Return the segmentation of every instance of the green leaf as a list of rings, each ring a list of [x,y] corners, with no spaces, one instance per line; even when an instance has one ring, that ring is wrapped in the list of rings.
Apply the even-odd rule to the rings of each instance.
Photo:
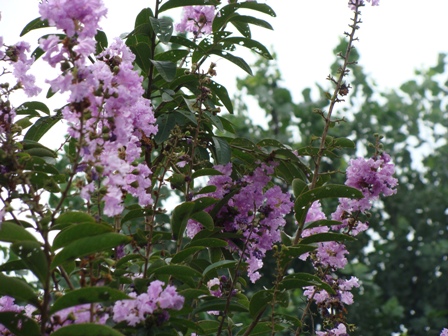
[[[158,18],[150,17],[150,22],[155,33],[157,37],[162,43],[166,43],[169,42],[173,32],[173,24],[172,19],[166,17]]]
[[[51,334],[53,336],[83,336],[87,335],[104,336],[123,336],[125,335],[116,330],[106,325],[102,325],[90,323],[84,323],[80,324],[74,324],[62,327]]]
[[[320,226],[333,226],[340,225],[341,223],[340,221],[330,220],[316,220],[318,221],[314,221],[306,223],[305,228],[308,229]]]
[[[30,148],[23,151],[27,153],[32,156],[39,158],[43,158],[47,157],[53,158],[57,158],[57,156],[56,152],[49,149],[43,146],[39,147]],[[37,164],[42,161],[37,160],[33,160],[35,161],[29,164]],[[52,170],[53,175],[54,174],[58,174],[59,172],[55,167],[56,171]],[[49,168],[50,166],[54,167],[54,166],[47,164],[46,168]],[[31,169],[29,170],[41,171],[43,170]],[[43,168],[41,165],[41,169]],[[45,160],[44,163],[46,163]]]
[[[153,273],[157,275],[167,274],[176,277],[192,277],[190,278],[197,277],[201,277],[201,273],[200,273],[196,270],[188,266],[180,265],[168,265],[166,266],[162,266],[154,270]]]
[[[336,241],[334,242],[350,240],[351,241],[356,240],[355,238],[349,235],[344,234],[340,233],[326,232],[328,233],[318,233],[304,238],[299,242],[302,244],[309,244],[314,243],[321,242]]]
[[[114,233],[106,233],[91,237],[87,237],[79,239],[71,243],[65,247],[55,256],[51,265],[51,270],[68,260],[74,259],[93,254],[102,251],[110,249],[122,244],[126,244],[130,242],[131,238],[120,234]]]
[[[294,205],[295,215],[296,220],[300,223],[303,223],[304,218],[305,218],[309,208],[315,200],[320,200],[326,198],[363,198],[362,192],[357,189],[353,188],[343,185],[336,185],[328,184],[321,187],[316,188],[303,193],[297,197]]]
[[[151,209],[147,209],[140,208],[136,209],[133,209],[131,210],[123,216],[121,220],[121,224],[123,224],[128,221],[139,218],[144,218],[142,217],[148,216],[152,214],[152,210]]]
[[[173,211],[171,221],[171,225],[174,239],[176,240],[183,236],[185,230],[187,225],[187,223],[195,206],[195,202],[184,202],[176,207]]]
[[[231,161],[230,160],[231,156],[231,152],[230,147],[227,141],[220,137],[213,136],[212,138],[214,146],[215,156],[217,162],[215,163],[222,165],[226,164]]]
[[[192,179],[203,176],[217,175],[221,175],[223,174],[219,171],[213,168],[204,168],[194,172],[192,175]]]
[[[42,284],[45,284],[48,276],[48,263],[47,258],[44,253],[42,249],[41,243],[34,241],[24,241],[13,243],[10,248],[17,256],[21,258],[28,267],[29,270],[32,271]]]
[[[100,54],[103,51],[108,47],[108,42],[107,35],[103,32],[105,31],[97,30],[97,32],[95,36],[96,44],[96,54]]]
[[[22,260],[18,259],[19,260],[15,260],[9,261],[0,265],[0,272],[9,272],[19,270],[24,270],[28,269],[28,267],[26,263]]]
[[[197,238],[199,239],[194,239],[190,242],[189,247],[195,246],[214,247],[214,248],[219,247],[225,247],[228,245],[226,241],[223,240],[218,238]]]
[[[200,223],[206,230],[213,230],[214,226],[214,222],[212,216],[211,218],[210,214],[204,211],[200,211],[193,214],[191,217],[193,219]]]
[[[39,141],[43,135],[45,135],[56,123],[62,119],[62,116],[58,114],[59,115],[51,116],[46,116],[38,119],[30,128],[27,132],[24,137],[24,139],[28,140]]]
[[[253,40],[249,38],[241,37],[230,37],[223,40],[224,46],[228,46],[237,45],[242,46],[251,50],[255,52],[265,58],[270,60],[273,59],[272,56],[268,50],[264,45],[257,41]]]
[[[170,82],[176,77],[176,72],[177,68],[176,63],[168,61],[160,61],[150,60],[154,65],[158,72],[162,77],[165,81]]]
[[[118,300],[126,300],[131,298],[119,290],[103,286],[105,287],[88,287],[77,289],[67,292],[62,296],[57,299],[52,306],[50,310],[50,314],[53,314],[63,309],[83,304],[92,303],[103,302],[112,303]]]
[[[21,336],[40,335],[40,330],[39,326],[36,321],[26,316],[23,312],[19,313],[11,311],[4,311],[0,313],[0,323],[10,331],[13,335],[17,336]]]
[[[330,285],[324,282],[318,277],[314,275],[307,273],[293,273],[295,274],[288,275],[284,277],[279,286],[281,290],[285,289],[290,290],[288,289],[293,289],[302,288],[306,286],[315,286],[322,289],[326,290],[330,294],[335,294],[335,292]]]
[[[23,301],[27,303],[31,304],[36,307],[39,307],[40,303],[38,298],[34,290],[24,281],[18,278],[8,277],[0,273],[0,295],[7,295],[12,297],[20,301]]]
[[[214,54],[221,57],[226,59],[236,65],[242,69],[250,75],[253,75],[251,68],[243,58],[235,56],[226,51],[217,49],[214,49],[209,52],[210,54]]]
[[[233,114],[234,112],[232,100],[230,98],[227,90],[224,86],[213,81],[209,81],[211,82],[207,85],[212,89],[212,92],[219,98],[230,114]]]
[[[226,268],[226,269],[234,267],[237,263],[237,261],[235,260],[221,260],[210,265],[203,271],[203,275],[204,277],[209,273],[212,271],[215,271],[219,269]]]
[[[172,129],[173,129],[176,124],[176,118],[174,114],[172,113],[165,113],[167,114],[163,114],[157,118],[158,131],[154,139],[157,144],[159,144],[167,140],[168,139]]]
[[[22,118],[18,120],[13,124],[16,125],[23,129],[25,129],[32,125],[33,124],[30,120],[31,117],[29,116]]]
[[[23,36],[29,32],[33,30],[42,28],[49,27],[49,24],[47,20],[43,20],[39,17],[29,22],[23,29],[20,34],[20,37]]]
[[[189,51],[184,49],[175,49],[173,50],[168,50],[168,51],[156,54],[154,58],[155,58],[156,61],[167,61],[176,62],[186,57],[189,53]]]
[[[299,257],[305,253],[314,251],[317,247],[312,245],[307,245],[300,243],[302,244],[300,244],[296,246],[292,246],[284,247],[282,250],[282,254],[288,256],[295,258]]]
[[[277,323],[273,326],[271,322],[259,322],[250,332],[250,336],[260,335],[265,336],[263,335],[268,335],[272,334],[273,330],[275,332],[279,332],[285,329],[284,328],[284,327]],[[244,335],[244,334],[249,327],[248,325],[247,327],[243,327],[238,333],[237,336],[240,335]]]
[[[62,228],[75,224],[88,223],[96,223],[96,222],[95,218],[90,215],[86,213],[82,212],[70,211],[72,212],[66,212],[60,215],[55,221],[55,225],[57,225],[59,229]]]
[[[303,193],[304,191],[308,190],[308,186],[307,183],[302,180],[298,178],[296,178],[292,181],[292,185],[294,196],[297,197]]]
[[[214,298],[214,299],[209,300],[201,303],[195,310],[194,308],[193,314],[195,314],[206,311],[224,311],[226,307],[227,302],[226,300]],[[228,311],[233,312],[247,312],[247,308],[244,306],[238,303],[234,302],[230,302],[228,309]]]
[[[336,147],[349,148],[350,148],[354,149],[356,147],[355,142],[347,138],[334,138],[332,142],[332,145]]]
[[[129,47],[134,54],[136,58],[135,57],[135,61],[142,70],[146,77],[147,76],[149,72],[151,60],[150,61],[151,53],[151,49],[149,43],[140,42],[139,43],[129,46]]]
[[[24,241],[29,241],[38,242],[34,235],[29,232],[19,225],[12,221],[4,221],[0,226],[0,241],[8,242],[12,243]]]
[[[72,225],[62,230],[55,238],[53,242],[52,250],[54,251],[67,245],[76,240],[86,237],[93,236],[109,232],[113,232],[113,228],[108,224],[88,223],[80,223],[82,224]]]
[[[260,27],[265,28],[270,30],[274,30],[270,23],[264,20],[259,19],[251,16],[241,15],[234,15],[229,21],[233,24],[235,24],[235,22],[242,23],[246,23],[256,25]]]
[[[196,246],[192,247],[189,247],[184,249],[177,253],[172,257],[171,262],[172,264],[176,264],[182,262],[191,255],[202,250],[204,250],[205,247],[201,246]]]
[[[218,199],[211,197],[202,197],[195,200],[194,199],[195,206],[193,210],[194,213],[197,212],[201,211],[216,203],[218,200]]]
[[[37,101],[32,101],[30,102],[26,102],[20,105],[16,110],[17,115],[27,115],[32,114],[34,117],[34,113],[37,113],[37,117],[40,114],[36,111],[40,111],[48,115],[50,114],[50,110],[49,109],[44,103]]]
[[[203,0],[170,0],[166,2],[159,8],[159,13],[174,8],[187,6],[202,5],[218,5],[221,3],[217,0],[207,0],[206,2]]]
[[[253,295],[251,300],[250,301],[249,312],[252,317],[255,317],[266,308],[268,304],[272,301],[273,297],[273,291],[271,290],[263,290],[259,291]]]

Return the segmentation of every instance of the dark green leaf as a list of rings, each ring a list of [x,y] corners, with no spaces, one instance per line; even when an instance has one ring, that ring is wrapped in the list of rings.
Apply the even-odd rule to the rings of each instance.
[[[0,241],[15,243],[16,242],[26,241],[30,241],[37,242],[37,239],[31,233],[26,230],[21,226],[12,221],[4,221],[0,226]]]
[[[84,323],[80,324],[74,324],[62,327],[51,334],[53,336],[83,336],[87,335],[104,336],[124,336],[123,334],[116,330],[106,325],[102,325],[90,323]]]
[[[202,197],[195,200],[194,199],[195,206],[193,210],[193,212],[198,212],[203,210],[214,204],[218,201],[216,198],[210,197]]]
[[[176,62],[186,57],[189,53],[189,51],[184,49],[173,49],[175,50],[170,50],[165,52],[156,54],[154,58],[158,61],[167,61]]]
[[[49,27],[48,21],[47,20],[43,20],[39,17],[29,22],[23,29],[20,34],[20,36],[22,36],[33,30],[42,28]]]
[[[219,98],[230,114],[233,114],[234,111],[233,106],[232,100],[230,98],[227,90],[224,86],[213,81],[209,81],[211,82],[207,85],[212,89],[212,92]]]
[[[209,311],[224,311],[226,307],[227,303],[227,301],[222,299],[212,299],[201,303],[195,310],[194,308],[193,314],[196,314],[200,312]],[[230,302],[229,306],[228,308],[230,312],[247,312],[247,308],[244,306],[238,303],[234,302]]]
[[[248,38],[242,37],[230,37],[223,40],[224,46],[228,46],[237,45],[242,46],[251,50],[262,56],[267,59],[272,59],[272,56],[264,45],[257,41]]]
[[[176,79],[176,68],[177,70],[176,63],[175,63],[167,61],[158,61],[150,60],[155,67],[156,67],[157,71],[163,79],[167,81],[167,82],[171,82],[175,77]]]
[[[97,34],[95,35],[96,45],[96,54],[100,54],[103,51],[108,47],[108,41],[107,36],[103,31],[99,30],[97,30]]]
[[[210,51],[210,54],[214,54],[224,58],[236,65],[245,71],[250,75],[253,75],[251,68],[243,58],[235,56],[226,51],[216,49]]]
[[[296,258],[300,256],[305,253],[314,251],[316,248],[316,246],[302,244],[302,243],[296,246],[292,246],[284,247],[282,250],[282,254],[292,257]]]
[[[273,333],[271,332],[279,332],[285,329],[284,328],[284,327],[279,324],[274,324],[273,326],[271,322],[260,322],[256,324],[256,325],[250,332],[250,336],[263,335],[269,335]],[[237,336],[244,335],[249,326],[245,327],[244,327],[238,332]]]
[[[57,115],[53,116],[46,116],[38,119],[34,124],[27,132],[24,137],[24,139],[36,141],[39,141],[43,135],[45,135],[56,123],[62,119],[62,115]]]
[[[151,55],[151,49],[149,44],[145,43],[137,43],[137,44],[129,46],[129,47],[134,54],[136,58],[135,57],[135,61],[137,64],[142,70],[145,75],[149,74],[149,70],[151,61],[150,59]]]
[[[42,284],[46,284],[46,280],[49,275],[48,270],[48,262],[46,257],[42,249],[41,243],[34,241],[22,241],[11,244],[11,249],[17,256],[21,258]]]
[[[235,260],[223,260],[216,262],[207,267],[203,272],[203,276],[205,277],[206,275],[212,271],[215,271],[219,269],[226,268],[226,269],[234,267],[237,263],[237,261]]]
[[[172,129],[173,129],[176,124],[176,118],[174,114],[172,113],[165,113],[167,114],[163,114],[157,118],[158,131],[154,139],[157,144],[159,144],[167,140],[168,139]]]
[[[195,246],[193,247],[189,247],[184,249],[177,253],[172,257],[171,262],[172,264],[176,264],[182,262],[191,255],[204,249],[206,247],[200,246]]]
[[[19,313],[11,311],[2,311],[0,314],[0,323],[10,331],[13,335],[17,336],[21,336],[40,335],[40,329],[38,325],[35,321],[24,314],[24,312]],[[6,331],[2,334],[6,335]]]
[[[44,103],[37,101],[32,101],[30,102],[26,102],[20,105],[16,110],[17,115],[24,115],[33,114],[37,111],[40,111],[48,115],[50,114],[50,110],[49,109]],[[39,116],[39,113],[36,114]]]
[[[241,15],[237,15],[232,17],[229,21],[233,24],[236,22],[246,23],[255,25],[268,29],[273,30],[273,28],[270,23],[264,20],[259,19],[251,16]]]
[[[195,246],[214,247],[225,247],[228,245],[227,242],[221,239],[217,238],[200,238],[196,239],[196,237],[190,242],[189,247]]]
[[[162,43],[166,43],[169,42],[173,32],[173,24],[172,19],[166,17],[158,18],[150,17],[150,22],[155,33],[157,37]]]
[[[250,301],[249,312],[252,317],[255,317],[266,308],[268,304],[272,301],[273,297],[273,291],[271,290],[261,290],[253,295],[252,299]]]
[[[194,172],[192,175],[192,179],[203,176],[218,175],[222,175],[222,173],[215,169],[211,168],[204,168]]]
[[[194,269],[188,266],[180,265],[166,265],[168,266],[163,266],[158,268],[153,271],[154,274],[159,275],[166,274],[171,275],[175,277],[201,277],[201,273],[200,273]]]
[[[214,226],[214,222],[212,217],[207,212],[203,211],[200,211],[193,214],[192,214],[191,218],[198,222],[207,230],[213,230]]]
[[[193,210],[195,206],[195,202],[184,202],[176,207],[173,211],[172,217],[171,219],[171,223],[173,234],[174,239],[176,240],[180,237],[182,237],[186,228],[188,220],[190,217]]]
[[[302,180],[298,178],[295,178],[292,182],[293,193],[295,197],[297,197],[307,190],[308,190],[308,186],[307,183]]]
[[[230,160],[231,156],[231,152],[230,147],[226,140],[220,137],[213,136],[212,138],[214,146],[215,153],[216,155],[215,157],[217,162],[216,163],[221,165],[226,164],[231,161]]]
[[[70,212],[66,212],[62,214],[55,220],[55,224],[59,226],[60,227],[64,227],[75,224],[86,223],[96,223],[96,222],[95,218],[88,214],[83,212],[79,212],[74,211]]]
[[[63,309],[79,305],[90,303],[105,302],[110,303],[114,302],[118,300],[122,300],[131,299],[125,294],[121,290],[105,287],[88,287],[77,289],[67,292],[62,296],[55,301],[50,310],[50,314],[53,314]]]
[[[26,263],[22,260],[13,260],[0,265],[0,272],[9,272],[19,270],[23,270],[28,269],[28,267]]]
[[[117,246],[122,244],[126,244],[130,242],[131,238],[120,234],[114,233],[107,233],[89,237],[85,237],[77,240],[71,243],[65,247],[54,257],[51,267],[53,269],[58,266],[65,261],[78,258],[106,250],[111,249]]]
[[[7,295],[12,297],[20,301],[23,301],[27,303],[31,304],[36,307],[39,307],[40,302],[34,290],[24,281],[20,279],[12,277],[8,277],[0,273],[0,295]]]
[[[159,13],[174,8],[187,6],[202,5],[219,5],[220,2],[217,0],[207,0],[205,3],[204,0],[170,0],[166,2],[159,8]]]
[[[326,232],[328,233],[319,233],[303,238],[300,242],[300,244],[308,244],[320,242],[337,241],[335,242],[342,241],[351,240],[351,241],[355,240],[355,238],[349,235],[344,234],[340,233]]]
[[[69,244],[74,241],[86,237],[93,236],[113,231],[113,228],[109,225],[105,224],[91,223],[80,223],[82,224],[72,225],[62,230],[54,239],[53,244],[52,250],[54,251]]]

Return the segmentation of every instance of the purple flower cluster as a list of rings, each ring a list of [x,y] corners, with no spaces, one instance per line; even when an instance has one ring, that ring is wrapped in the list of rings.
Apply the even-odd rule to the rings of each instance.
[[[54,331],[64,326],[72,324],[90,323],[105,324],[109,316],[100,305],[96,304],[93,310],[90,304],[84,304],[61,310],[51,316],[51,321],[48,323],[47,330]],[[13,312],[20,313],[29,318],[39,321],[40,319],[40,315],[33,314],[36,308],[30,305],[22,306],[17,305],[14,303],[15,299],[8,296],[2,296],[0,299],[0,312]],[[10,332],[4,326],[0,324],[0,335],[10,335]]]
[[[268,164],[262,163],[251,173],[236,181],[231,178],[232,167],[230,163],[224,166],[215,166],[215,168],[223,174],[210,177],[208,184],[216,186],[216,191],[207,195],[221,200],[232,190],[238,190],[221,209],[217,215],[215,223],[221,226],[225,232],[238,233],[242,235],[241,242],[244,247],[240,248],[229,240],[229,248],[237,250],[248,264],[248,274],[250,279],[253,283],[261,277],[258,271],[263,265],[263,259],[267,251],[272,249],[273,245],[280,241],[280,230],[285,224],[284,216],[291,211],[293,204],[289,193],[285,193],[277,186],[266,188],[274,171],[275,163]],[[197,221],[189,220],[187,228],[187,236],[192,237],[203,228]]]
[[[70,125],[69,135],[78,140],[81,151],[82,162],[78,170],[85,170],[88,180],[80,194],[88,200],[99,183],[107,188],[102,199],[105,203],[104,214],[111,216],[119,215],[123,210],[122,199],[127,192],[137,197],[141,206],[152,205],[152,198],[146,191],[151,184],[150,177],[152,173],[146,165],[136,163],[141,153],[141,141],[157,132],[154,115],[149,100],[143,97],[142,79],[133,67],[134,55],[121,40],[117,39],[97,57],[97,61],[91,65],[86,58],[95,50],[95,35],[99,20],[106,12],[101,0],[76,2],[59,0],[46,2],[40,5],[41,15],[53,25],[64,30],[69,37],[61,41],[56,35],[40,40],[40,47],[46,52],[43,59],[53,66],[60,64],[63,73],[49,82],[54,92],[70,92],[69,103],[61,112]]]
[[[348,5],[350,9],[355,10],[357,5],[360,6],[364,5],[365,4],[364,0],[349,0],[349,4]],[[378,6],[380,1],[381,0],[367,0],[367,2],[371,3],[372,6]]]
[[[4,67],[2,74],[12,72],[13,76],[17,79],[17,84],[13,85],[16,87],[21,87],[28,96],[29,97],[34,96],[40,93],[42,90],[35,85],[35,79],[34,75],[28,73],[29,70],[35,59],[28,56],[30,49],[30,45],[26,42],[19,42],[11,46],[7,46],[4,50],[3,37],[0,35],[0,60],[7,64],[2,66]],[[1,129],[1,123],[3,111],[0,111],[0,131]],[[4,96],[4,91],[0,94]]]
[[[440,336],[448,336],[448,329],[446,328],[444,328],[441,332]]]
[[[355,236],[368,228],[368,224],[359,220],[359,215],[369,210],[372,206],[373,201],[378,200],[381,195],[388,196],[396,193],[397,180],[393,176],[395,169],[388,154],[384,153],[379,156],[368,159],[358,158],[350,161],[346,172],[347,178],[346,185],[360,190],[364,197],[358,200],[345,198],[339,199],[339,204],[336,210],[330,217],[334,220],[340,221],[341,225],[331,227],[325,226],[318,226],[304,229],[301,237],[307,237],[316,234],[332,231],[342,232]],[[346,256],[348,252],[344,244],[340,242],[331,241],[318,243],[315,251],[310,254],[304,254],[299,258],[303,260],[311,256],[312,263],[318,272],[323,274],[322,280],[332,287],[337,292],[331,296],[326,290],[320,290],[314,286],[305,287],[304,295],[310,300],[314,300],[320,309],[322,316],[328,316],[328,311],[344,311],[344,305],[349,305],[353,303],[353,296],[349,291],[354,287],[359,287],[358,279],[354,277],[348,280],[339,279],[329,273],[345,267],[347,263]],[[317,220],[326,219],[319,202],[314,202],[309,210],[306,218],[305,225]],[[346,327],[341,323],[335,329],[318,334],[328,336],[337,335],[346,335]]]
[[[176,30],[179,32],[192,32],[195,37],[200,37],[204,34],[210,34],[212,30],[212,23],[215,16],[215,6],[185,6],[183,9],[183,13],[182,17],[181,22],[176,25]]]
[[[156,279],[155,281],[151,282],[146,292],[139,295],[132,293],[128,295],[133,297],[133,300],[122,300],[116,302],[113,308],[113,320],[116,322],[121,322],[125,321],[129,326],[135,326],[140,323],[145,321],[148,316],[157,312],[164,319],[157,321],[161,323],[167,320],[170,317],[166,311],[167,309],[176,310],[181,310],[185,299],[178,294],[174,286],[168,285],[163,289],[164,283]]]
[[[102,0],[79,0],[75,1],[67,0],[48,0],[39,4],[39,12],[42,19],[47,19],[50,25],[65,31],[68,37],[72,37],[76,34],[81,38],[92,36],[94,36],[98,27],[98,23],[101,18],[106,15],[107,11],[103,4]]]
[[[319,331],[317,331],[316,334],[318,336],[348,336],[347,330],[345,325],[341,323],[337,326],[337,327],[328,331],[323,331],[325,332]]]
[[[390,157],[387,153],[383,153],[379,156],[368,159],[358,158],[350,161],[346,172],[347,176],[346,185],[360,190],[364,197],[358,200],[344,198],[339,200],[339,206],[332,215],[332,219],[343,222],[340,228],[345,228],[353,235],[366,230],[369,226],[365,223],[358,222],[353,220],[356,213],[366,212],[371,208],[374,201],[378,200],[381,195],[386,196],[390,196],[396,193],[396,187],[398,183],[397,179],[393,177],[395,170],[394,164],[390,162]]]

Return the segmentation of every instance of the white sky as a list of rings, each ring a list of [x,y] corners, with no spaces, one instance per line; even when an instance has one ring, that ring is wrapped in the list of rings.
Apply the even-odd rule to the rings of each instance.
[[[356,46],[361,55],[360,63],[380,86],[392,88],[412,78],[416,68],[428,67],[435,64],[438,52],[448,52],[447,34],[448,30],[448,0],[381,0],[380,6],[374,7],[368,5],[361,10],[363,23],[359,32],[360,41]],[[280,69],[285,80],[284,85],[290,89],[297,102],[303,88],[313,86],[314,82],[324,83],[329,71],[329,67],[335,57],[332,52],[343,32],[347,30],[352,13],[347,7],[347,0],[262,0],[270,5],[278,15],[275,19],[261,13],[258,17],[265,19],[273,25],[275,30],[258,29],[254,30],[253,38],[270,47],[277,53]],[[7,44],[12,44],[19,40],[19,33],[28,22],[38,16],[37,0],[0,0],[0,9],[2,16],[0,23],[0,35],[3,35]],[[105,0],[109,12],[106,20],[100,22],[110,40],[114,37],[132,30],[135,17],[142,8],[153,5],[155,1],[145,0]],[[218,76],[216,80],[226,86],[230,92],[234,92],[236,76],[246,76],[242,70],[222,59],[218,64]],[[32,50],[37,44],[37,39],[49,30],[35,30],[24,37],[32,44]],[[180,14],[176,9],[164,13],[178,19]],[[255,59],[248,53],[244,58],[249,62]]]

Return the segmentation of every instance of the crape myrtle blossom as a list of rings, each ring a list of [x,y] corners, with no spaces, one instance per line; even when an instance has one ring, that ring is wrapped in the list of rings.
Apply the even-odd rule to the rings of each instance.
[[[337,326],[337,327],[328,331],[323,332],[321,331],[317,331],[316,334],[318,336],[348,336],[347,329],[345,325],[341,323]]]
[[[356,9],[356,5],[361,6],[362,6],[366,3],[365,2],[364,0],[349,0],[349,1],[348,5],[350,9],[354,10]],[[370,3],[371,3],[372,6],[378,6],[380,1],[381,0],[365,0]]]
[[[149,316],[154,315],[156,324],[160,325],[169,319],[169,315],[167,310],[178,310],[182,309],[184,302],[184,297],[180,296],[174,286],[168,285],[164,288],[164,282],[157,280],[150,283],[146,292],[139,295],[135,293],[131,293],[128,295],[134,299],[128,300],[121,300],[116,302],[113,308],[113,320],[116,322],[126,322],[128,325],[133,327],[140,323],[145,321]]]
[[[104,214],[108,216],[115,216],[123,211],[122,198],[127,192],[137,197],[140,205],[145,206],[152,204],[152,198],[146,191],[151,184],[150,178],[151,172],[147,165],[136,163],[141,153],[141,141],[156,133],[155,119],[148,99],[143,98],[142,78],[133,68],[134,55],[120,39],[115,39],[108,48],[98,55],[95,63],[91,64],[86,58],[95,50],[94,36],[98,27],[98,20],[107,13],[101,1],[83,1],[75,6],[73,2],[60,0],[47,2],[40,5],[41,15],[53,25],[64,30],[69,37],[60,42],[58,37],[51,36],[40,41],[41,48],[46,52],[43,59],[53,66],[60,64],[62,72],[57,78],[49,81],[53,92],[69,92],[69,104],[63,108],[62,115],[69,124],[68,134],[77,140],[81,150],[80,154],[82,161],[77,170],[78,172],[83,168],[87,177],[87,183],[81,191],[81,196],[87,199],[94,193],[96,185],[101,184],[103,188]]]
[[[388,196],[396,193],[397,180],[393,176],[395,169],[388,154],[384,153],[368,159],[358,158],[350,161],[346,173],[346,185],[360,190],[364,197],[360,199],[353,199],[343,198],[339,199],[339,204],[335,212],[331,215],[332,219],[342,223],[333,227],[319,226],[303,229],[302,237],[307,237],[316,234],[333,231],[340,232],[355,236],[368,228],[368,223],[362,223],[358,218],[360,214],[370,210],[374,201],[378,200],[381,195]],[[311,256],[312,263],[318,273],[324,274],[321,279],[335,290],[335,295],[314,286],[308,286],[304,288],[304,295],[315,302],[324,318],[332,312],[344,311],[344,306],[353,304],[353,296],[350,291],[354,287],[359,287],[359,280],[353,276],[350,280],[338,279],[330,273],[346,267],[347,261],[346,256],[348,252],[344,244],[340,242],[331,241],[317,243],[317,247],[314,252],[302,255],[300,259],[304,260]],[[315,201],[309,209],[304,225],[317,220],[326,219],[319,203]],[[345,326],[338,317],[335,321],[338,325],[335,329],[319,333],[318,335],[330,336],[335,335],[347,335]]]
[[[448,329],[446,328],[444,328],[441,332],[440,336],[448,336]]]
[[[239,247],[234,242],[229,241],[228,248],[239,253],[248,264],[248,276],[253,283],[261,277],[258,271],[263,265],[263,259],[267,251],[272,249],[273,245],[280,241],[280,231],[285,224],[284,216],[290,213],[293,205],[290,194],[284,192],[277,186],[267,188],[276,165],[274,162],[262,163],[251,173],[235,181],[231,178],[232,168],[231,163],[213,167],[223,174],[210,177],[208,184],[216,186],[216,191],[202,196],[207,196],[222,199],[230,192],[235,192],[226,205],[221,208],[217,215],[216,223],[221,226],[223,231],[241,234],[241,243]],[[202,229],[202,224],[190,219],[187,226],[187,235],[192,238]]]
[[[200,37],[204,34],[210,34],[212,30],[212,23],[215,16],[215,6],[185,6],[183,9],[183,14],[181,20],[181,22],[176,25],[176,30],[179,32],[192,32],[196,37]]]
[[[97,304],[92,308],[91,304],[83,304],[61,310],[53,314],[47,327],[47,330],[55,331],[66,325],[75,324],[88,323],[105,324],[110,315],[104,312],[104,309],[101,305]],[[21,306],[14,303],[15,299],[8,296],[2,296],[0,299],[0,312],[15,312],[34,320],[39,321],[40,319],[40,315],[33,314],[36,309],[35,307],[31,305]],[[0,335],[12,335],[7,328],[0,324]]]

